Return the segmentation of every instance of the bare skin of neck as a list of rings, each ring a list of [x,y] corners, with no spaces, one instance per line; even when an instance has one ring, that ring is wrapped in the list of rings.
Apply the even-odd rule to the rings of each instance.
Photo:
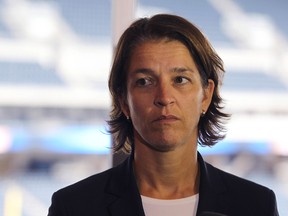
[[[141,196],[142,195],[154,198],[163,199],[176,199],[188,197],[197,194],[199,191],[199,175],[197,157],[197,147],[188,147],[178,148],[172,151],[166,152],[157,152],[144,145],[135,146],[134,159],[134,170],[136,179]]]

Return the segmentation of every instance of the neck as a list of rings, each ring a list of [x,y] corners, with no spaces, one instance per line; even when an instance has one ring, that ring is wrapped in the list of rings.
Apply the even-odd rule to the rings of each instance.
[[[169,152],[158,152],[150,149],[146,146],[136,146],[134,154],[134,170],[140,193],[145,196],[162,199],[175,199],[182,198],[194,195],[198,193],[198,187],[199,178],[197,156],[197,152],[196,148],[186,149],[179,149]]]

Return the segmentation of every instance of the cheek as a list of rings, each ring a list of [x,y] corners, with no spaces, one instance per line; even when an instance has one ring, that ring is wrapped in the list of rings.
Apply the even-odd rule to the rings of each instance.
[[[188,112],[187,115],[192,115],[190,114],[196,115],[201,113],[202,109],[203,94],[199,92],[199,93],[192,95],[188,97],[188,96],[183,98],[182,100],[183,102],[183,106],[185,106],[181,108],[185,109]]]
[[[204,92],[202,88],[200,89],[199,90],[195,96],[195,101],[198,105],[199,103],[199,106],[201,106],[204,99]]]
[[[132,118],[133,115],[139,115],[141,112],[142,114],[141,109],[143,109],[144,105],[144,101],[143,97],[139,97],[132,95],[128,95],[127,98],[127,100],[129,112]]]

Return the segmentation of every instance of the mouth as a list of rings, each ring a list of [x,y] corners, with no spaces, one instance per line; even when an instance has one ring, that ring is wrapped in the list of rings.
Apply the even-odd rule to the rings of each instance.
[[[171,122],[179,120],[179,118],[173,115],[162,115],[160,116],[153,121],[155,122]]]

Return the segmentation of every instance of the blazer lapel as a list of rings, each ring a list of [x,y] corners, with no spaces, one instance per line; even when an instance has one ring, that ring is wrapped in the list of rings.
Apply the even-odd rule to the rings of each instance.
[[[106,201],[108,208],[108,210],[111,216],[145,216],[142,204],[140,193],[139,193],[134,175],[132,165],[133,158],[131,155],[125,162],[121,164],[113,170],[111,177],[107,183],[105,190],[106,194]],[[225,214],[227,208],[228,198],[226,194],[227,189],[220,176],[218,170],[203,160],[202,156],[198,152],[198,159],[200,170],[199,202],[197,210],[197,215],[200,215],[201,213],[206,211]]]
[[[207,211],[208,212],[212,212],[225,214],[227,208],[228,198],[226,195],[226,191],[227,191],[226,187],[221,178],[217,169],[212,166],[204,161],[201,155],[198,152],[198,159],[200,170],[200,177],[199,196],[199,200],[197,212],[197,215],[199,215],[203,212]]]
[[[132,166],[132,162],[133,160],[131,155],[126,161],[114,169],[110,179],[107,183],[105,191],[106,191],[106,201],[108,204],[108,210],[111,216],[145,216],[142,204],[141,197],[139,193],[133,171]]]

